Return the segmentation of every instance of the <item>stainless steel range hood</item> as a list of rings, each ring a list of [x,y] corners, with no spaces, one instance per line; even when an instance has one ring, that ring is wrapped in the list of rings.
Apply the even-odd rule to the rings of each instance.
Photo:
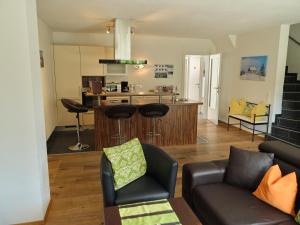
[[[115,19],[114,28],[114,58],[116,59],[100,59],[99,62],[101,64],[130,64],[134,65],[147,64],[147,60],[135,60],[131,59],[131,28],[130,21],[125,19]]]

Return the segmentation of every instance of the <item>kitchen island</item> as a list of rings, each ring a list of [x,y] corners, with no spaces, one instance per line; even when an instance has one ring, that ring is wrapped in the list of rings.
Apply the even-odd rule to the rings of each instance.
[[[162,135],[155,137],[154,144],[162,146],[173,145],[195,144],[197,141],[197,130],[198,106],[202,104],[202,102],[194,101],[173,101],[170,99],[164,99],[161,97],[159,101],[169,106],[169,112],[163,117],[157,119],[157,132]],[[110,138],[117,133],[118,127],[117,120],[107,118],[104,113],[104,108],[108,105],[116,104],[106,100],[100,100],[99,104],[94,106],[95,132],[95,149],[101,151],[105,147],[114,146],[118,144],[116,139]],[[131,118],[121,121],[121,133],[127,137],[127,140],[137,137],[143,143],[150,143],[150,139],[145,135],[151,130],[151,119],[144,117],[139,113],[138,108],[142,105],[150,103],[157,102],[157,99],[153,98],[134,98],[131,103],[137,107],[137,110]],[[172,96],[170,93],[167,95],[165,94],[160,96]],[[124,95],[128,96],[129,92]],[[140,93],[139,97],[143,96]],[[144,96],[149,96],[147,93]]]

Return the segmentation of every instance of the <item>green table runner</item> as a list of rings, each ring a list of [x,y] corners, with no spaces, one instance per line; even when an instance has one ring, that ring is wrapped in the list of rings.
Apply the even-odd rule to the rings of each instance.
[[[119,206],[119,211],[122,225],[181,225],[181,224],[177,216],[167,199],[151,201],[124,205]]]

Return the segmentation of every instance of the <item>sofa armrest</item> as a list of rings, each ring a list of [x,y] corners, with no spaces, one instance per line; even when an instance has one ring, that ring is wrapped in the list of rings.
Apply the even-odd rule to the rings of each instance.
[[[226,159],[227,160],[222,160],[206,162],[202,162],[196,163],[186,164],[183,166],[182,175],[182,195],[185,199],[188,204],[192,207],[192,191],[196,186],[201,185],[215,183],[219,183],[223,182],[223,181],[228,160]]]
[[[177,161],[173,160],[168,154],[159,148],[152,145],[146,144],[142,144],[143,149],[145,157],[147,164],[147,175],[148,175],[152,177],[157,181],[168,191],[170,196],[168,197],[174,197],[176,181],[177,175],[178,165]]]
[[[115,198],[114,181],[112,168],[111,164],[105,155],[106,154],[102,154],[102,157],[100,169],[102,189],[103,195],[103,199],[104,207],[113,206],[115,202]]]

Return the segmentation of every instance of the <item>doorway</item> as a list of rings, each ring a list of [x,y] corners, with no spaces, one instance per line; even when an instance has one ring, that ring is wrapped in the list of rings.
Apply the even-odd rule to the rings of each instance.
[[[220,89],[219,82],[220,70],[221,54],[215,54],[213,55],[185,55],[185,71],[184,98],[196,101],[202,101],[203,105],[199,106],[199,119],[207,119],[217,125],[218,124],[219,108],[219,97]]]

